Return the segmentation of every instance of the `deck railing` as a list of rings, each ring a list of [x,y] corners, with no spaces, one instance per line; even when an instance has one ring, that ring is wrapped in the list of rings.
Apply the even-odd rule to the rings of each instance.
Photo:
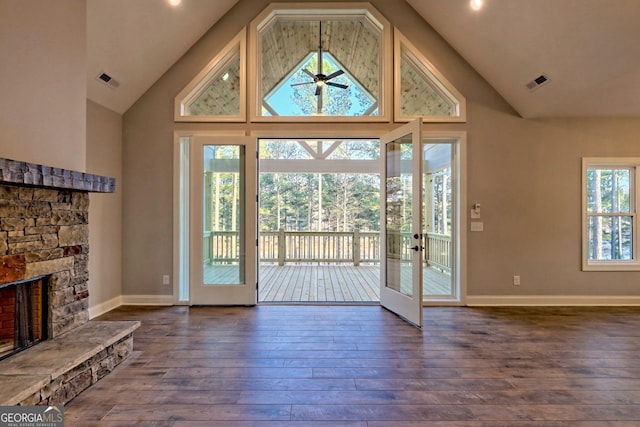
[[[426,244],[426,253],[428,264],[449,272],[451,271],[451,236],[442,234],[431,233],[427,233]]]
[[[276,231],[259,232],[259,261],[276,263],[283,265],[288,262],[347,262],[357,266],[361,263],[380,263],[380,233],[355,230],[351,232],[302,232],[286,231],[282,230]],[[204,233],[204,242],[205,262],[210,263],[230,263],[236,261],[239,250],[239,233],[231,231],[211,231]],[[427,233],[425,257],[429,264],[436,266],[446,271],[450,271],[451,236],[432,233]],[[401,236],[402,259],[410,259],[412,255],[412,236],[404,232]]]

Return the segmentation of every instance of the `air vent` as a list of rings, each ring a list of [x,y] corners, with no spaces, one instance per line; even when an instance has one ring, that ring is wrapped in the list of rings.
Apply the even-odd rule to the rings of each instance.
[[[100,81],[110,87],[115,89],[115,88],[119,87],[119,82],[113,78],[113,77],[108,74],[104,72],[102,72],[95,78],[99,81]]]
[[[544,74],[542,74],[537,77],[525,85],[530,91],[532,91],[548,83],[550,80],[548,76]]]

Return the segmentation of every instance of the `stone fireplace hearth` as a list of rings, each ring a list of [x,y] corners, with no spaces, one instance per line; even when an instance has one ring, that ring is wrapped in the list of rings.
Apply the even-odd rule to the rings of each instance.
[[[111,322],[89,322],[88,300],[89,212],[89,192],[115,193],[115,179],[111,178],[0,158],[0,285],[46,276],[48,290],[46,295],[48,316],[42,327],[46,329],[42,335],[57,343],[47,345],[41,343],[0,362],[0,380],[9,384],[14,382],[18,385],[15,396],[0,393],[0,404],[63,404],[78,394],[69,391],[84,388],[102,377],[130,353],[132,346],[132,334],[138,322],[114,322],[122,324],[103,325]],[[65,350],[61,367],[56,367],[55,356],[38,354],[48,348],[59,348],[61,342],[69,342],[82,351],[78,354]],[[42,369],[51,369],[48,382],[40,377],[36,386],[25,383],[34,370],[45,374]],[[90,341],[86,346],[76,340],[83,337]],[[44,359],[50,367],[40,365]],[[93,329],[100,330],[97,336],[93,333]],[[103,342],[95,342],[98,335]]]

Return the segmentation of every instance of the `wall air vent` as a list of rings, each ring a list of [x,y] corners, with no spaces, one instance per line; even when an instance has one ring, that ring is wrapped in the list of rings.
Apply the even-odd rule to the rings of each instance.
[[[550,80],[548,76],[544,74],[541,74],[525,85],[529,91],[537,90],[536,89],[548,83]]]
[[[102,72],[95,78],[99,81],[110,87],[115,89],[115,88],[119,87],[119,82],[113,78],[113,77],[108,74],[104,72]]]

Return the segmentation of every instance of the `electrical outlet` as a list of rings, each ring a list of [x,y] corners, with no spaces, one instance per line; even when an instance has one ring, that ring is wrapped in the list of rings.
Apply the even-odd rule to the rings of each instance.
[[[163,275],[162,281],[163,279],[163,285],[169,285],[170,283],[170,276],[168,275]]]
[[[515,286],[519,286],[520,284],[520,276],[518,275],[514,275],[513,278],[513,285]]]

